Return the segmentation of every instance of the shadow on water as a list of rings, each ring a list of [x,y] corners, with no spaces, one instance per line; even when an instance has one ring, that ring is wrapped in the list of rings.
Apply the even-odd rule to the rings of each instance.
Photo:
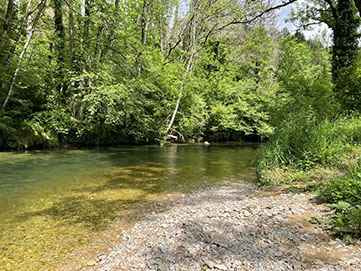
[[[67,251],[86,241],[92,233],[104,229],[116,218],[137,216],[141,217],[148,214],[153,206],[158,202],[162,195],[186,193],[201,187],[218,184],[225,181],[236,182],[255,178],[249,162],[255,157],[257,145],[223,145],[206,147],[193,145],[189,146],[172,146],[161,148],[153,146],[143,147],[108,148],[104,150],[74,151],[46,154],[44,158],[40,153],[26,155],[26,161],[32,160],[31,166],[23,166],[27,163],[20,158],[16,161],[7,161],[8,165],[12,164],[12,171],[40,181],[25,184],[19,182],[19,187],[9,192],[9,198],[15,202],[7,205],[17,210],[7,217],[11,218],[0,227],[0,249],[4,252],[0,258],[0,262],[9,263],[9,268],[4,270],[51,270],[51,263]],[[19,179],[9,171],[9,179],[13,178],[12,185]],[[34,208],[26,207],[31,195]]]
[[[107,154],[107,158],[114,166],[94,172],[91,178],[100,179],[92,184],[71,189],[65,196],[55,200],[52,205],[39,211],[21,213],[14,218],[17,223],[29,219],[34,216],[49,216],[59,225],[74,224],[80,224],[95,230],[102,229],[107,226],[109,222],[118,216],[123,211],[128,209],[138,202],[145,206],[153,203],[154,199],[150,200],[148,196],[161,194],[184,193],[191,191],[197,188],[218,183],[222,181],[239,181],[239,178],[253,176],[247,167],[250,158],[234,160],[235,156],[239,155],[239,150],[234,150],[235,146],[227,145],[213,147],[189,146],[174,146],[162,149],[156,148],[135,149],[142,154],[130,157],[127,150],[119,149],[128,154],[127,162],[118,159],[125,154],[114,150]],[[257,146],[251,145],[251,149],[246,146],[246,150],[255,151]],[[124,163],[133,165],[117,167]]]

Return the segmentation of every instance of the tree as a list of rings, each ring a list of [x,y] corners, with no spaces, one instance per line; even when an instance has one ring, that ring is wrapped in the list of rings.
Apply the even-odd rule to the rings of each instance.
[[[20,67],[21,63],[28,48],[36,28],[39,19],[41,15],[46,4],[46,0],[42,0],[38,8],[38,11],[35,17],[29,33],[27,39],[21,52],[19,56],[16,68],[12,76],[11,82],[6,97],[2,106],[2,110],[4,110],[9,100],[13,90]]]
[[[351,91],[343,81],[349,80],[351,75],[355,72],[355,67],[359,46],[358,46],[360,35],[358,29],[360,25],[361,3],[357,0],[315,0],[308,4],[303,8],[299,8],[297,13],[293,13],[291,19],[300,23],[300,27],[305,28],[314,24],[325,23],[331,29],[333,34],[332,57],[332,78],[336,86],[334,89],[344,109],[359,110],[355,103],[353,105],[346,101],[355,101],[360,100],[359,91]]]

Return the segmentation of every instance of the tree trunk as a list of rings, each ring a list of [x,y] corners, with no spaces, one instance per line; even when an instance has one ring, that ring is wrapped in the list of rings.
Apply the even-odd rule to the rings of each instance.
[[[14,3],[14,0],[8,0],[7,10],[5,18],[5,21],[3,27],[3,32],[0,41],[0,52],[3,47],[5,43],[5,39],[9,30],[10,22],[12,15]]]
[[[168,47],[171,48],[171,45],[174,38],[175,32],[176,34],[176,29],[178,25],[179,21],[179,0],[178,3],[176,5],[174,16],[174,20],[172,28],[170,31],[169,37],[167,37],[167,43],[169,44]],[[166,54],[165,52],[164,56]],[[170,28],[170,25],[169,26]]]
[[[166,134],[168,134],[171,129],[175,119],[180,103],[183,91],[186,80],[193,62],[194,57],[196,53],[194,50],[193,50],[191,55],[188,61],[186,69],[184,73],[181,85],[179,90],[179,94],[174,111],[173,112],[172,116],[166,131]]]
[[[36,28],[37,23],[42,13],[46,3],[46,0],[42,0],[41,4],[40,4],[38,12],[33,22],[30,32],[28,36],[25,44],[21,53],[20,53],[18,61],[17,66],[12,77],[11,83],[9,88],[8,93],[2,107],[2,110],[4,110],[12,93],[12,91],[16,81],[16,77],[20,68],[20,65],[23,58],[28,48],[33,35]]]
[[[63,21],[62,8],[62,0],[54,0],[54,16],[55,32],[58,38],[59,39],[55,42],[55,46],[57,57],[57,64],[58,64],[56,77],[57,77],[58,84],[57,82],[57,88],[61,93],[61,91],[63,87],[63,79],[64,59],[65,37]]]
[[[87,69],[87,47],[89,32],[89,28],[90,18],[89,20],[90,12],[90,0],[85,0],[85,17],[83,37],[82,48],[82,73],[84,73]],[[85,84],[85,82],[83,78],[80,83],[80,87],[83,88]]]
[[[70,55],[70,60],[72,68],[74,68],[75,55],[75,51],[74,34],[74,23],[73,14],[72,10],[69,10],[69,37]]]
[[[104,25],[103,27],[102,25],[98,27],[96,42],[95,50],[94,55],[94,60],[93,69],[97,69],[96,68],[98,61],[100,50],[100,46],[101,42],[100,42],[102,38],[104,31]]]
[[[341,70],[346,67],[351,66],[355,61],[358,49],[358,32],[357,30],[360,25],[359,18],[357,18],[353,5],[354,4],[352,0],[339,0],[337,4],[337,17],[335,17],[335,28],[333,32],[332,60],[332,74],[334,82],[336,82]]]
[[[137,63],[137,75],[139,78],[141,74],[142,60],[142,54],[143,56],[142,50],[143,50],[146,43],[147,36],[148,20],[149,6],[150,4],[146,1],[148,0],[144,0],[143,5],[141,23],[141,41],[142,47],[139,53],[138,52]]]
[[[10,64],[21,37],[24,30],[24,28],[26,25],[26,23],[30,14],[31,14],[30,9],[32,1],[33,0],[29,0],[27,5],[25,14],[24,15],[19,29],[16,37],[15,42],[12,46],[9,53],[6,64],[7,67]]]
[[[102,63],[104,59],[104,57],[110,48],[111,49],[112,49],[114,42],[113,36],[114,34],[114,28],[111,28],[108,35],[107,35],[106,39],[109,43],[109,45],[106,45],[103,49],[100,56],[100,62]],[[118,12],[119,10],[119,0],[115,0],[115,11]]]

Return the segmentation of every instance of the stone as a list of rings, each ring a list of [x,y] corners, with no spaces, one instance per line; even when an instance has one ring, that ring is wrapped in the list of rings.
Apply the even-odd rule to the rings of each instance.
[[[214,268],[221,270],[227,270],[227,267],[225,265],[217,264],[213,266],[215,267]]]
[[[244,212],[243,210],[243,214],[246,218],[247,217],[251,215],[246,209]]]
[[[304,263],[322,250],[327,252],[329,258],[337,258],[337,254],[347,249],[345,257],[334,263],[315,261],[313,270],[319,270],[323,268],[328,271],[343,270],[348,267],[358,270],[361,263],[361,243],[356,243],[351,246],[344,246],[336,251],[335,247],[342,244],[341,240],[332,241],[321,228],[315,236],[314,228],[310,229],[307,221],[313,216],[325,218],[324,207],[308,200],[314,196],[307,194],[290,195],[286,194],[274,194],[264,197],[253,185],[244,183],[236,184],[230,184],[201,189],[189,194],[179,194],[176,199],[160,212],[152,214],[145,214],[144,218],[134,222],[133,228],[125,229],[120,227],[122,235],[127,237],[122,240],[114,240],[114,247],[108,250],[103,260],[96,263],[96,271],[121,270],[187,271],[212,270],[224,271],[241,270],[308,270],[308,265]],[[292,215],[287,214],[288,210],[292,210]],[[83,263],[83,267],[87,265],[88,260]],[[117,236],[115,233],[108,236]]]
[[[167,265],[165,264],[161,264],[158,266],[158,270],[161,271],[169,271],[169,269]]]
[[[91,260],[87,262],[88,267],[89,266],[93,266],[96,265],[97,262],[95,260]]]
[[[214,261],[207,260],[204,262],[205,264],[206,265],[211,269],[215,267],[216,263],[212,262]]]

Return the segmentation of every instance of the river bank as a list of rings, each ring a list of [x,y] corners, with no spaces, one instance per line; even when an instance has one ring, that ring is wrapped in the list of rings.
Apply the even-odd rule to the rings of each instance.
[[[116,222],[91,245],[74,251],[68,258],[72,260],[71,264],[64,264],[58,270],[161,270],[313,270],[361,270],[361,242],[347,246],[342,240],[334,239],[317,224],[311,224],[310,220],[314,217],[321,220],[330,215],[329,207],[314,203],[312,194],[286,194],[281,191],[261,191],[252,184],[240,183],[230,184],[201,189],[186,196],[170,196],[165,201],[155,204],[154,209],[149,215],[145,215],[128,227],[122,227],[122,221]]]

